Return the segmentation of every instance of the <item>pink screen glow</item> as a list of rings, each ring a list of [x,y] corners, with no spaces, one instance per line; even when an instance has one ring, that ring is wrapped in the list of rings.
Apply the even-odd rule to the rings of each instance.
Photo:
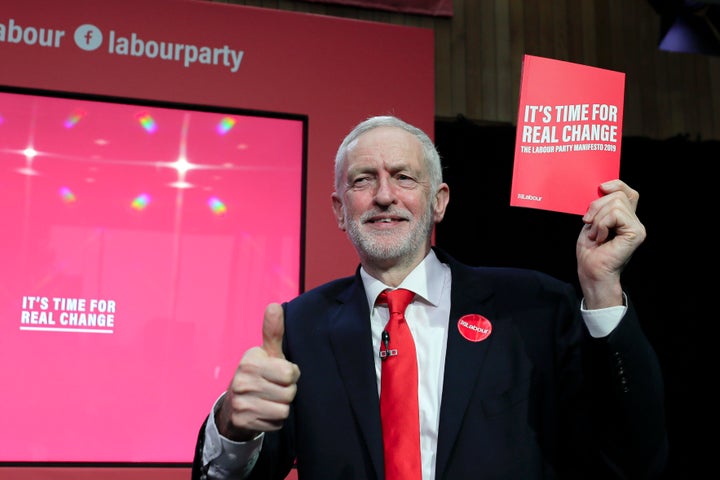
[[[40,96],[23,93],[0,93],[0,294],[0,383],[2,390],[0,416],[0,462],[93,462],[190,463],[198,429],[216,397],[224,390],[244,350],[261,342],[262,315],[267,302],[289,300],[301,290],[302,204],[304,122],[300,119]]]

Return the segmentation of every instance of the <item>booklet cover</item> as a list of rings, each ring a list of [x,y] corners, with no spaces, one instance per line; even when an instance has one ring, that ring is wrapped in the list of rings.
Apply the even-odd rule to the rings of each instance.
[[[625,73],[569,62],[524,54],[523,60],[510,205],[583,215],[590,203],[600,195],[599,184],[619,177],[625,78]]]

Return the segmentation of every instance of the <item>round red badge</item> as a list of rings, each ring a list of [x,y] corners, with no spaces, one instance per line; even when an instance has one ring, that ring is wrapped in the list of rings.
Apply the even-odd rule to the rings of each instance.
[[[464,338],[473,342],[477,342],[485,340],[490,334],[492,330],[492,326],[489,320],[483,316],[478,314],[468,314],[461,317],[458,322],[458,329]]]

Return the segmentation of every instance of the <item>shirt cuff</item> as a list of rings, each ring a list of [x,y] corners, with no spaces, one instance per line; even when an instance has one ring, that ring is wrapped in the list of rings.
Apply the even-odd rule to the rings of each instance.
[[[248,475],[254,466],[261,450],[264,434],[261,433],[251,440],[244,442],[237,442],[224,437],[220,434],[215,421],[215,414],[219,408],[225,392],[216,401],[208,418],[205,430],[205,439],[202,458],[203,465],[207,467],[208,478],[228,479],[242,479]]]
[[[581,302],[581,314],[591,336],[595,338],[602,338],[608,336],[618,325],[627,310],[627,297],[623,291],[623,305],[590,310],[585,309],[584,297]]]

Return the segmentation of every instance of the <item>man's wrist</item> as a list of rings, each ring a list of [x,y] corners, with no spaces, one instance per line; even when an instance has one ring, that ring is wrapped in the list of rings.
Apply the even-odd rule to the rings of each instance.
[[[218,402],[218,407],[214,414],[214,418],[216,426],[220,435],[225,438],[234,442],[244,442],[252,440],[258,437],[261,432],[244,429],[236,427],[232,421],[232,409],[231,409],[229,393],[226,392],[220,402]]]
[[[583,308],[587,310],[595,310],[599,309],[626,305],[622,286],[619,281],[614,280],[604,283],[594,283],[590,285],[581,285],[583,294],[584,305]]]

